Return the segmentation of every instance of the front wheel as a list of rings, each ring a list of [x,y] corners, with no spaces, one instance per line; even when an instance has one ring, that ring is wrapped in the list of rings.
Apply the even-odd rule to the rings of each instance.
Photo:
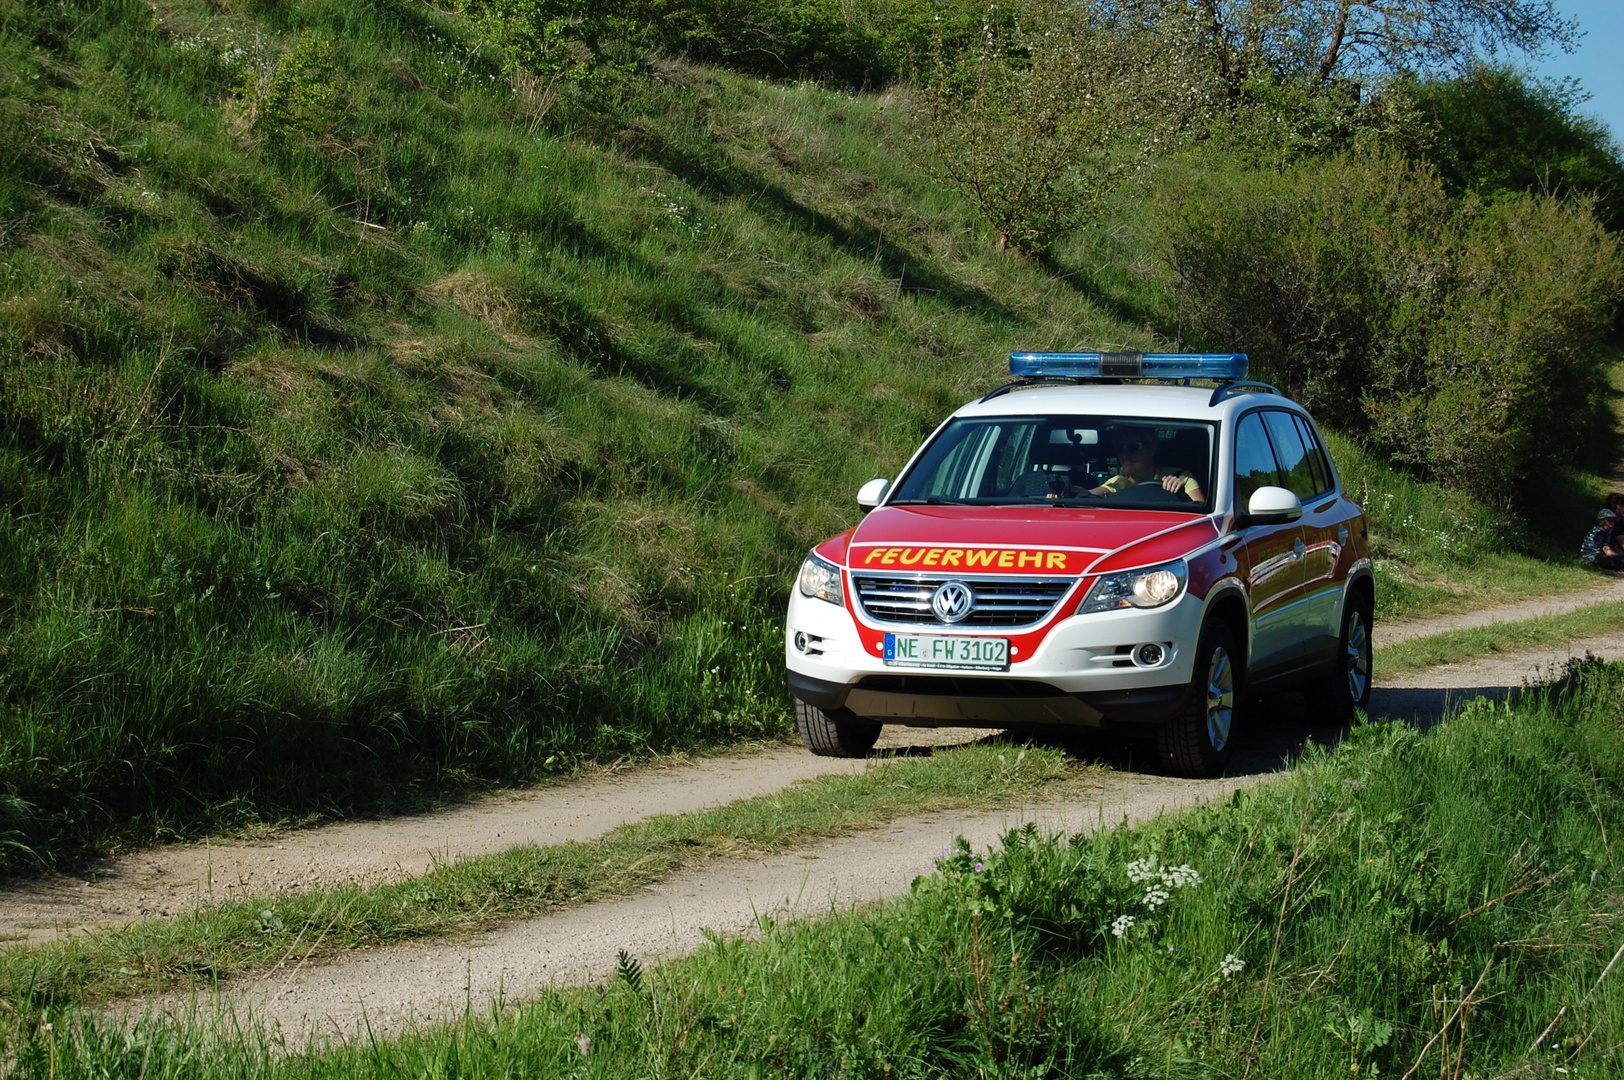
[[[1234,723],[1239,706],[1242,673],[1238,665],[1239,657],[1231,632],[1222,622],[1208,621],[1200,636],[1191,683],[1178,713],[1160,728],[1157,738],[1159,756],[1166,767],[1179,776],[1210,777],[1219,775],[1231,754]]]
[[[806,748],[815,755],[828,757],[857,758],[865,757],[877,741],[883,725],[877,722],[855,719],[841,719],[797,699],[795,703],[797,726]]]
[[[1372,684],[1371,608],[1364,597],[1356,594],[1349,597],[1345,605],[1338,642],[1336,666],[1332,673],[1307,687],[1305,693],[1310,713],[1317,719],[1341,726],[1351,723],[1357,710],[1368,710]]]

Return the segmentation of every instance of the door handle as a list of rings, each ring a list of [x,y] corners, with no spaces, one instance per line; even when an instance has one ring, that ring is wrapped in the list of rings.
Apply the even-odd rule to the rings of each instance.
[[[1304,540],[1298,537],[1293,546],[1293,558],[1299,560],[1303,558],[1306,548]]]

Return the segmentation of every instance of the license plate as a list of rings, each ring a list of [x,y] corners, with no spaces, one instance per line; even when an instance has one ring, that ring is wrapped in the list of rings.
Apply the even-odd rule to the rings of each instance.
[[[884,643],[884,661],[894,666],[1009,670],[1009,640],[1002,638],[960,637],[929,635],[911,635],[886,633]]]

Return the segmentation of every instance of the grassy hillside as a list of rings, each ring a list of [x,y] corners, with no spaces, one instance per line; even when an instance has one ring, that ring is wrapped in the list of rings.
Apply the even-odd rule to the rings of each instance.
[[[782,734],[787,726],[776,629],[789,577],[808,545],[856,521],[852,492],[871,475],[890,475],[941,414],[998,381],[1010,348],[1155,345],[1177,329],[1136,265],[1132,234],[1102,230],[1047,267],[998,253],[971,213],[922,170],[900,95],[852,96],[664,62],[552,105],[514,89],[456,19],[415,0],[0,0],[0,678],[0,774],[6,866],[252,820],[351,811],[557,772],[576,760]],[[1385,616],[1584,581],[1579,570],[1511,556],[1494,516],[1362,460],[1355,470],[1374,494],[1390,490],[1416,513],[1377,522],[1393,542]],[[1460,521],[1478,532],[1459,558],[1425,537]]]

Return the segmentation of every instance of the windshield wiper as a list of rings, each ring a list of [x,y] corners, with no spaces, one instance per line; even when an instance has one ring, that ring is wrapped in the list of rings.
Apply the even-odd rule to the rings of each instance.
[[[903,499],[893,500],[886,504],[890,506],[909,505],[967,505],[967,500],[949,499],[934,496],[923,499]]]

